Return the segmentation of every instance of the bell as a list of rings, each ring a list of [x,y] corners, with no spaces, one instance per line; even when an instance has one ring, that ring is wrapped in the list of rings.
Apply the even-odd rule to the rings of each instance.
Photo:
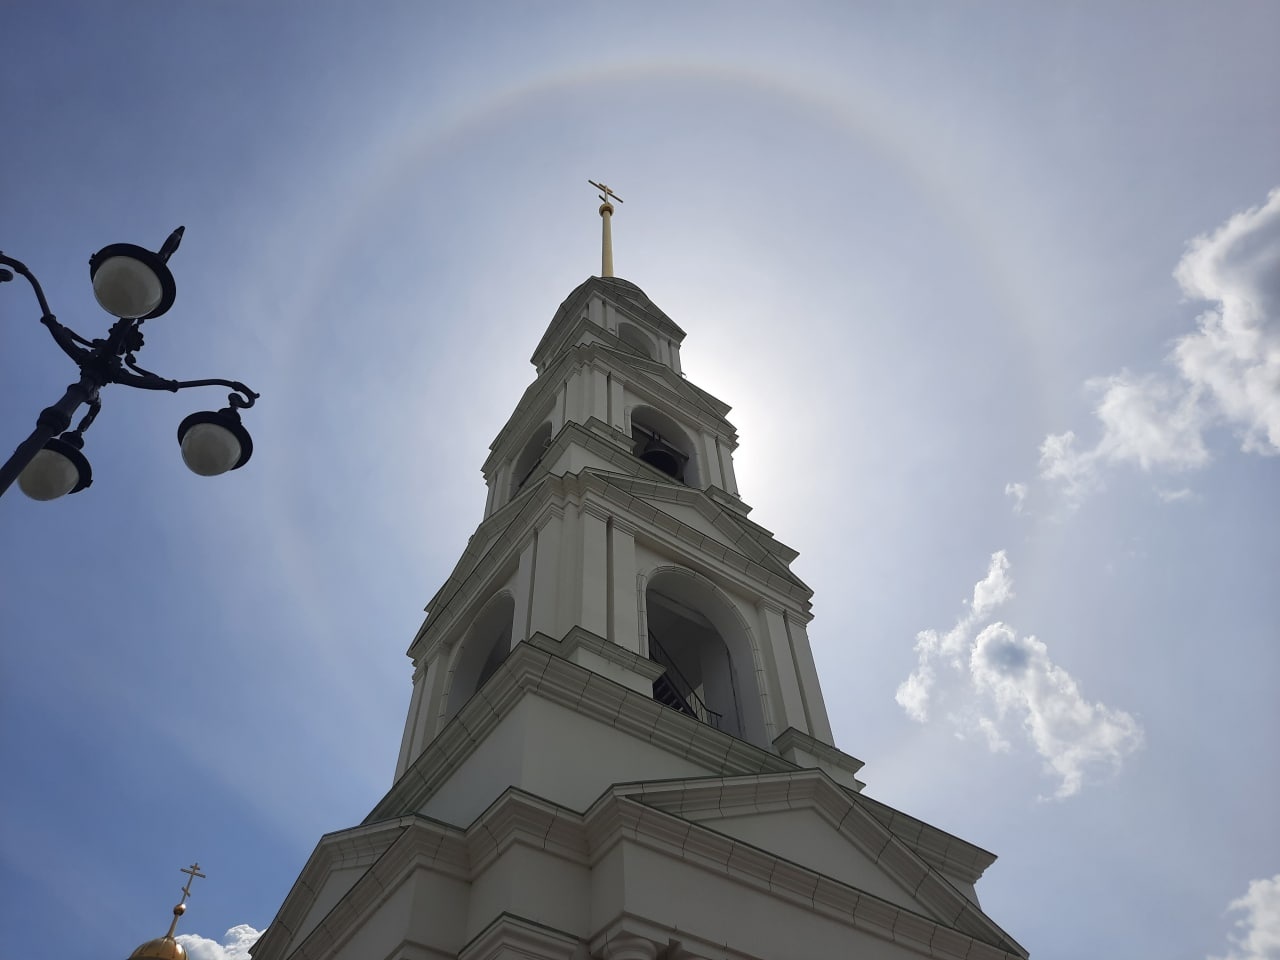
[[[679,480],[682,464],[678,458],[667,445],[654,436],[646,444],[640,455],[640,459],[664,473]]]

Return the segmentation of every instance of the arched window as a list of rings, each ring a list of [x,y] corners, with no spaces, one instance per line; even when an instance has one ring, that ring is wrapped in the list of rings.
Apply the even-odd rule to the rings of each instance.
[[[650,359],[656,359],[656,352],[653,344],[649,337],[633,324],[623,322],[618,325],[617,335],[623,342],[632,347]]]
[[[649,638],[649,658],[666,669],[654,685],[655,700],[753,744],[769,748],[762,703],[756,683],[755,658],[746,626],[729,601],[708,582],[685,570],[669,569],[654,576],[646,587],[645,599]]]
[[[532,435],[515,461],[512,473],[509,498],[513,498],[522,488],[539,463],[544,453],[551,442],[551,423],[545,422]]]
[[[455,715],[495,672],[510,652],[515,610],[514,600],[510,593],[504,591],[489,601],[482,610],[461,642],[460,648],[455,655],[447,701],[446,720]]]
[[[633,455],[671,477],[689,486],[700,488],[702,484],[694,443],[687,433],[670,417],[651,407],[638,405],[631,411],[631,433],[633,441]]]

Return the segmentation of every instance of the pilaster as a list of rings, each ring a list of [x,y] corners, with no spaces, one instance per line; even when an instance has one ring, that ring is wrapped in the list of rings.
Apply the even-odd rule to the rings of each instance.
[[[783,730],[789,727],[797,727],[808,733],[803,700],[788,641],[783,607],[769,600],[763,599],[756,604],[757,617],[766,658],[766,670],[771,679],[772,691],[775,695],[776,729]]]
[[[561,578],[559,574],[564,511],[560,507],[552,505],[543,517],[535,537],[536,544],[532,580],[532,591],[528,628],[530,634],[540,632],[554,636],[560,635],[559,620]]]
[[[581,533],[581,603],[578,622],[583,628],[601,636],[609,636],[609,608],[610,600],[608,511],[597,505],[585,501],[579,508],[579,521]]]
[[[642,636],[637,595],[638,584],[635,539],[635,528],[616,517],[611,517],[608,527],[610,617],[608,638],[626,650],[642,656],[647,655],[647,648],[641,641]]]

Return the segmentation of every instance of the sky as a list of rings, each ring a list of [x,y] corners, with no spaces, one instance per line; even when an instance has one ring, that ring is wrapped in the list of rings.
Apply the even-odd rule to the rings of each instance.
[[[689,379],[734,406],[739,487],[755,519],[801,553],[793,568],[816,591],[810,635],[838,747],[864,761],[866,793],[999,854],[978,887],[984,908],[1039,960],[1087,957],[1280,959],[1280,589],[1280,7],[1272,3],[475,3],[51,3],[10,5],[0,35],[0,248],[36,272],[59,319],[90,338],[110,326],[88,286],[87,256],[111,242],[157,246],[182,223],[175,307],[145,325],[141,365],[169,377],[240,379],[262,395],[244,417],[255,447],[246,467],[214,480],[188,474],[177,453],[175,427],[189,413],[225,405],[217,388],[162,395],[111,386],[85,442],[94,484],[63,500],[36,504],[12,489],[0,504],[0,923],[6,956],[121,957],[166,929],[188,863],[203,866],[180,930],[194,960],[238,960],[273,916],[321,833],[357,824],[390,786],[410,691],[409,641],[483,513],[481,462],[534,372],[527,359],[561,300],[600,265],[594,178],[618,191],[614,265],[688,332],[681,358]],[[20,278],[0,287],[0,443],[16,445],[74,376]]]

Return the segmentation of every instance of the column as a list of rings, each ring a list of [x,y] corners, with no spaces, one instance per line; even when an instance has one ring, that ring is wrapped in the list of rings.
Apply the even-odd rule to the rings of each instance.
[[[527,639],[531,633],[529,627],[532,614],[532,596],[537,537],[535,534],[525,545],[520,554],[515,586],[515,617],[512,634],[513,645]]]
[[[537,533],[534,559],[528,630],[530,635],[539,632],[560,639],[560,600],[558,588],[562,579],[560,575],[560,555],[563,511],[556,506],[545,517]]]
[[[590,399],[587,409],[589,415],[607,423],[609,416],[609,379],[607,374],[604,370],[596,368],[589,368],[590,382]]]
[[[788,613],[785,617],[792,652],[810,727],[808,734],[818,740],[834,746],[834,740],[806,628],[800,621]]]
[[[724,489],[736,497],[739,493],[733,466],[732,450],[717,438],[716,445],[718,460],[721,466],[724,479]]]
[[[624,408],[625,403],[623,382],[614,374],[609,381],[610,394],[609,413],[609,422],[611,426],[620,431],[625,431]]]
[[[701,449],[701,461],[705,465],[700,478],[703,486],[713,485],[724,489],[724,482],[721,473],[720,462],[717,453],[715,437],[709,434],[703,433],[699,435]]]
[[[581,554],[580,580],[582,588],[578,622],[584,628],[601,637],[609,637],[609,573],[608,514],[603,507],[585,502],[580,508]]]
[[[634,528],[615,517],[609,522],[609,560],[610,620],[608,638],[625,649],[641,656],[645,655],[646,646],[641,643],[637,590],[638,586],[635,549]]]
[[[413,744],[418,738],[418,729],[420,725],[420,715],[423,709],[424,681],[425,670],[423,662],[417,662],[415,666],[413,677],[413,689],[410,707],[408,712],[395,774],[396,781],[404,773],[416,753],[413,749]]]
[[[804,703],[795,671],[795,665],[791,655],[783,609],[780,605],[763,598],[756,604],[762,642],[765,647],[766,655],[772,662],[766,662],[777,697],[775,704],[777,730],[781,734],[788,726],[793,726],[805,733],[809,733],[805,717]]]

